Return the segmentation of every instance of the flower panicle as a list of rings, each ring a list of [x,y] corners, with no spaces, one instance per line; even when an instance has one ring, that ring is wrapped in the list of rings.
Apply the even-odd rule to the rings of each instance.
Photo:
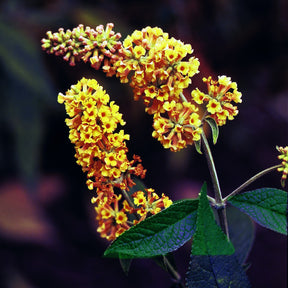
[[[113,31],[114,23],[108,23],[104,29],[104,25],[99,25],[94,29],[88,26],[81,24],[72,30],[68,29],[66,31],[62,28],[58,28],[58,32],[53,33],[49,30],[46,34],[47,38],[43,38],[41,41],[43,50],[50,54],[54,54],[57,56],[62,56],[64,60],[69,61],[70,66],[75,66],[76,62],[82,60],[85,62],[89,61],[93,68],[99,69],[103,63],[103,69],[107,74],[107,76],[112,76],[115,72],[112,68],[112,63],[117,60],[120,56],[119,52],[122,46],[122,42],[118,40],[121,38],[121,34]]]
[[[114,64],[116,71],[116,76],[120,77],[121,83],[128,83],[133,89],[134,95],[134,99],[137,100],[141,98],[146,106],[146,112],[153,114],[159,112],[164,112],[163,105],[165,101],[178,100],[183,89],[188,87],[191,82],[190,78],[199,72],[198,68],[200,64],[198,59],[194,57],[190,57],[186,62],[184,58],[193,52],[190,44],[185,44],[179,40],[172,38],[160,28],[156,27],[153,28],[148,26],[140,31],[136,30],[123,41],[123,53],[125,56]]]
[[[99,225],[97,230],[101,236],[111,241],[115,239],[134,223],[129,220],[132,214],[136,214],[140,208],[131,207],[127,200],[121,201],[122,196],[115,193],[115,189],[124,191],[128,190],[136,184],[130,176],[136,176],[144,179],[146,172],[141,163],[141,158],[135,154],[130,162],[127,157],[128,150],[126,143],[130,137],[123,129],[119,130],[117,126],[125,124],[118,107],[96,80],[82,78],[77,84],[72,86],[65,94],[59,93],[58,98],[58,103],[64,103],[68,117],[65,121],[69,129],[69,139],[75,146],[76,153],[75,154],[77,164],[82,167],[83,172],[87,173],[87,185],[90,190],[96,190],[96,197],[92,197],[92,203],[95,204],[95,210],[97,214],[96,219]],[[168,207],[169,199],[164,194],[159,201],[154,192],[153,197],[148,198],[149,205],[146,207],[147,213],[155,214],[163,208]]]
[[[279,156],[278,154],[278,159],[281,160],[281,168],[280,166],[277,170],[280,172],[282,172],[281,182],[281,186],[284,188],[285,187],[285,183],[287,179],[288,171],[288,146],[283,147],[279,146],[276,146],[276,148],[280,154]]]
[[[70,128],[69,135],[70,141],[75,144],[77,164],[81,166],[83,171],[87,173],[88,178],[87,183],[89,189],[97,188],[101,188],[105,186],[115,186],[124,189],[134,185],[130,176],[133,174],[144,178],[146,172],[143,168],[140,157],[135,156],[131,162],[127,158],[128,149],[125,142],[131,137],[122,130],[117,132],[118,125],[126,125],[119,110],[119,106],[114,103],[96,80],[82,78],[77,84],[72,86],[65,94],[59,93],[58,98],[58,103],[64,103],[69,118],[66,119],[66,125]],[[137,167],[133,167],[136,163]]]
[[[190,103],[182,103],[183,90],[191,84],[191,77],[200,72],[198,69],[200,64],[199,59],[190,56],[193,52],[191,44],[185,44],[181,41],[171,37],[160,28],[156,27],[153,28],[149,26],[141,30],[136,30],[123,41],[123,58],[114,63],[116,74],[122,83],[128,83],[133,89],[135,100],[142,99],[146,107],[146,112],[154,115],[154,121],[153,125],[154,129],[152,136],[160,141],[164,147],[174,151],[178,151],[187,146],[200,139],[200,135],[202,131],[200,127],[201,123],[196,107]],[[189,60],[185,60],[186,56]]]
[[[191,92],[191,96],[193,101],[200,105],[202,104],[206,105],[207,117],[212,117],[216,122],[219,126],[225,125],[227,120],[233,120],[238,113],[237,107],[232,105],[232,102],[237,103],[241,103],[242,101],[241,96],[243,95],[237,90],[237,86],[236,82],[232,82],[230,77],[224,76],[218,76],[218,80],[213,80],[211,76],[207,78],[203,78],[203,82],[207,84],[207,94],[202,92],[197,88]]]

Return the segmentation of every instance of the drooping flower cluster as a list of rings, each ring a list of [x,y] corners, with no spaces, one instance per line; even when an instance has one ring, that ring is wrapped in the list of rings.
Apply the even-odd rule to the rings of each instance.
[[[141,97],[147,107],[146,111],[151,114],[158,112],[164,112],[163,107],[164,102],[173,100],[178,101],[180,93],[191,83],[191,77],[198,72],[199,62],[197,58],[192,57],[187,61],[182,61],[185,57],[193,52],[190,44],[186,44],[174,38],[169,38],[168,33],[164,33],[163,30],[157,27],[153,28],[147,27],[140,31],[136,30],[123,41],[123,59],[119,60],[114,64],[117,70],[117,75],[123,84],[128,82],[133,89],[135,101]]]
[[[280,154],[278,157],[278,159],[282,161],[281,164],[282,166],[277,169],[279,170],[277,171],[282,172],[281,184],[283,188],[285,187],[285,183],[287,178],[288,172],[288,146],[284,147],[280,147],[278,146],[276,147]]]
[[[96,80],[89,80],[82,78],[77,84],[72,86],[64,96],[61,92],[58,96],[58,103],[65,103],[66,111],[70,118],[66,119],[66,124],[70,127],[69,137],[72,143],[75,144],[77,162],[82,168],[83,172],[88,172],[87,186],[92,190],[95,186],[101,190],[107,190],[107,187],[115,186],[122,189],[126,189],[133,184],[130,175],[133,174],[144,178],[145,171],[140,163],[137,168],[132,166],[136,161],[141,161],[139,157],[130,162],[127,158],[126,152],[128,151],[125,140],[129,140],[129,135],[125,134],[123,130],[116,132],[118,124],[123,125],[125,124],[119,111],[119,107],[112,100],[111,103],[109,97]]]
[[[215,119],[217,125],[221,126],[226,124],[226,120],[233,120],[238,113],[237,107],[232,105],[231,102],[240,103],[242,102],[241,98],[242,94],[237,90],[237,86],[236,82],[231,82],[231,78],[226,76],[218,76],[218,81],[214,80],[209,75],[208,79],[203,77],[203,80],[207,85],[208,94],[203,93],[197,88],[191,92],[192,99],[198,104],[206,104],[207,115]]]
[[[97,196],[92,198],[92,202],[96,205],[95,208],[99,225],[98,231],[102,237],[113,240],[130,227],[128,223],[129,214],[135,214],[140,208],[136,208],[128,204],[127,200],[123,201],[121,210],[119,201],[122,195],[115,195],[115,188],[121,190],[126,191],[135,184],[131,178],[132,175],[144,178],[146,171],[142,166],[140,157],[134,155],[132,161],[128,160],[127,155],[128,149],[126,145],[126,140],[129,140],[129,135],[125,134],[123,130],[116,132],[118,125],[125,125],[118,107],[109,97],[96,80],[89,80],[82,78],[76,85],[72,85],[65,95],[59,92],[58,99],[58,103],[64,103],[69,118],[66,119],[66,123],[70,130],[69,137],[71,141],[75,146],[77,163],[82,167],[83,172],[87,172],[87,187],[92,190],[96,188]],[[164,194],[160,200],[154,197],[150,206],[147,206],[147,213],[153,211],[152,214],[158,213],[161,209],[167,207],[168,199]],[[154,200],[158,203],[153,204]]]
[[[117,60],[119,56],[118,54],[122,44],[119,40],[122,34],[113,32],[114,23],[107,23],[105,30],[103,25],[99,25],[94,29],[87,26],[85,27],[81,24],[72,30],[65,30],[61,27],[55,34],[48,30],[47,35],[47,39],[43,38],[42,41],[42,49],[47,51],[47,53],[55,54],[57,56],[63,56],[64,60],[69,61],[70,65],[74,66],[76,62],[82,60],[85,62],[89,61],[92,67],[98,70],[104,61],[103,69],[107,72],[108,75],[113,75],[114,71],[111,67],[113,62]]]

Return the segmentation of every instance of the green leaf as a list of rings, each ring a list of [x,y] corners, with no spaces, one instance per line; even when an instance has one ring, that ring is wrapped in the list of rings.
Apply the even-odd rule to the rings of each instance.
[[[207,196],[207,187],[205,182],[201,189],[199,202],[196,228],[196,232],[193,238],[192,255],[229,255],[234,253],[234,248],[231,242],[229,242],[226,236],[221,229],[217,224],[215,220],[212,208],[210,206]]]
[[[187,288],[241,288],[250,288],[251,286],[247,277],[244,270],[238,262],[235,255],[216,255],[212,256],[208,255],[191,255],[189,269],[186,276],[186,282]]]
[[[128,275],[132,261],[132,259],[127,259],[120,257],[119,258],[120,264],[123,271],[126,275],[127,277]]]
[[[246,228],[242,224],[247,224],[247,220],[248,216],[244,215],[235,214],[235,209],[227,209],[228,223],[231,224],[231,241],[233,240],[237,247],[236,253],[232,254],[234,249],[232,245],[215,221],[214,215],[207,198],[207,192],[206,185],[203,185],[200,195],[196,231],[193,239],[192,250],[189,267],[186,277],[186,282],[187,288],[239,288],[250,288],[251,286],[242,265],[241,261],[245,261],[246,256],[250,248],[250,244],[251,232],[246,235],[245,239],[241,238],[241,240],[245,240],[245,246],[236,239],[240,236],[239,233]],[[239,217],[241,220],[241,225],[238,223]],[[238,227],[239,231],[236,230]]]
[[[201,140],[197,141],[194,141],[195,148],[198,153],[201,154],[202,154],[201,147]]]
[[[278,189],[272,188],[264,188],[255,190],[236,195],[228,199],[228,202],[250,216],[254,221],[263,226],[274,231],[287,235],[287,192]]]
[[[105,252],[104,256],[112,257],[133,258],[141,258],[157,256],[166,254],[177,249],[186,243],[192,237],[196,227],[196,222],[198,203],[198,199],[186,199],[173,204],[171,206],[155,215],[154,215],[132,227],[119,236],[108,248]]]
[[[208,117],[206,118],[205,119],[205,120],[209,125],[211,129],[212,132],[213,144],[216,144],[217,142],[217,141],[219,134],[219,128],[215,120],[213,119],[215,118]]]

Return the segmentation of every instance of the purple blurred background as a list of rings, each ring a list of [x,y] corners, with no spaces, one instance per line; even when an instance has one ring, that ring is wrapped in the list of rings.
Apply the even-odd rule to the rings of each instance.
[[[91,193],[85,186],[85,176],[74,161],[74,148],[68,140],[68,130],[64,122],[65,116],[64,107],[57,104],[58,91],[64,92],[83,76],[97,79],[104,87],[112,99],[118,103],[127,123],[125,131],[132,136],[128,144],[131,154],[141,155],[144,167],[148,170],[145,184],[169,195],[173,200],[194,197],[206,179],[211,189],[205,158],[196,153],[193,146],[176,154],[165,150],[152,136],[151,117],[145,114],[143,104],[134,102],[128,85],[120,85],[117,78],[105,78],[103,74],[80,62],[76,67],[71,67],[64,60],[42,52],[40,41],[48,30],[55,32],[60,27],[71,29],[81,23],[92,27],[110,22],[115,24],[114,30],[121,33],[123,39],[134,30],[150,26],[158,26],[175,38],[191,44],[194,49],[194,55],[199,58],[201,73],[195,76],[191,87],[201,86],[201,77],[223,75],[231,76],[243,94],[243,103],[239,105],[240,114],[234,120],[220,129],[220,137],[216,146],[212,148],[223,192],[226,195],[256,173],[278,163],[275,145],[288,146],[288,2],[284,0],[249,1],[245,0],[195,0],[129,1],[111,0],[107,1],[53,0],[2,0],[0,6],[0,82],[1,86],[0,125],[0,287],[7,288],[63,287],[75,288],[110,287],[169,287],[173,284],[166,273],[150,260],[134,260],[128,278],[122,271],[118,260],[102,258],[108,243],[97,235],[93,208],[90,203]],[[248,260],[251,265],[248,271],[248,276],[254,288],[287,287],[287,237],[257,226],[255,242]],[[191,242],[176,252],[176,262],[183,277],[188,266]],[[248,188],[273,187],[280,188],[280,173],[271,173]]]

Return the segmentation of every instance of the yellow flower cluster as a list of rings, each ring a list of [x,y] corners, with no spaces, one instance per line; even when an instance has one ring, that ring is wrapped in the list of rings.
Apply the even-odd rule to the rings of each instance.
[[[164,207],[165,208],[169,207],[172,203],[172,202],[168,197],[163,194],[162,193],[161,199],[154,191],[154,189],[150,188],[149,189],[145,189],[145,194],[143,191],[139,191],[135,192],[132,196],[135,204],[137,208],[134,209],[135,212],[141,216],[141,217],[138,221],[134,221],[136,222],[143,221],[147,216],[156,214],[161,211]]]
[[[205,103],[208,116],[214,118],[216,122],[219,126],[226,124],[226,120],[233,120],[238,113],[237,107],[232,105],[231,102],[240,103],[242,102],[241,98],[242,94],[237,90],[237,86],[236,82],[231,82],[231,78],[226,76],[218,76],[218,81],[212,80],[211,75],[207,78],[203,78],[203,82],[207,84],[208,94],[203,93],[197,88],[191,92],[192,100],[199,104]]]
[[[198,73],[199,62],[197,58],[191,57],[186,61],[182,60],[188,55],[192,54],[193,51],[190,45],[169,37],[168,33],[164,33],[163,30],[157,27],[146,27],[140,31],[136,30],[123,41],[123,48],[122,52],[123,58],[114,63],[115,68],[117,72],[116,76],[120,77],[120,80],[123,84],[128,82],[133,89],[135,101],[141,98],[146,106],[146,111],[150,114],[154,114],[154,121],[153,126],[155,130],[152,135],[160,141],[165,148],[169,148],[173,151],[177,151],[199,140],[202,131],[197,108],[190,103],[182,103],[182,93],[184,89],[188,87],[191,82],[191,77]]]
[[[66,111],[70,118],[66,118],[66,123],[70,130],[69,139],[75,145],[77,162],[82,168],[83,172],[87,172],[88,179],[87,184],[90,190],[97,186],[101,190],[107,190],[107,187],[115,186],[125,190],[132,184],[130,176],[133,173],[144,178],[145,170],[137,169],[131,166],[135,163],[135,160],[131,162],[127,159],[127,148],[125,140],[129,140],[129,135],[125,134],[123,130],[116,132],[118,124],[123,125],[125,124],[119,111],[119,107],[112,101],[110,102],[109,96],[98,83],[96,80],[89,80],[82,78],[77,84],[72,86],[65,94],[59,93],[58,98],[59,103],[65,103]]]
[[[167,113],[168,118],[162,117],[160,113],[156,113],[154,116],[154,120],[153,127],[155,129],[152,134],[152,136],[158,139],[162,144],[164,148],[168,148],[172,151],[178,151],[188,145],[192,145],[194,141],[199,141],[202,130],[201,126],[202,124],[201,120],[199,119],[198,108],[194,105],[189,102],[180,103],[173,101],[164,103],[163,107]]]
[[[145,192],[142,191],[138,191],[132,194],[131,196],[133,200],[132,208],[126,199],[122,202],[122,206],[121,210],[119,201],[122,197],[122,195],[117,196],[114,194],[110,202],[106,201],[98,202],[98,204],[95,208],[97,214],[96,219],[98,222],[98,227],[97,232],[99,232],[101,237],[105,238],[110,241],[114,240],[131,226],[136,224],[150,216],[159,213],[163,209],[169,207],[173,202],[164,194],[162,194],[161,198],[156,194],[152,188],[148,188],[150,189],[145,189]],[[97,198],[92,198],[92,203],[97,202]]]
[[[118,40],[122,37],[120,33],[115,33],[112,29],[115,25],[112,23],[107,23],[105,30],[103,25],[99,25],[94,29],[87,26],[85,27],[81,24],[72,30],[65,30],[61,27],[55,34],[50,31],[46,32],[47,39],[44,38],[41,40],[42,44],[42,49],[47,51],[47,53],[56,55],[57,56],[63,56],[64,60],[69,61],[70,65],[74,66],[76,61],[82,60],[86,62],[89,60],[92,67],[98,70],[104,61],[103,69],[109,77],[115,73],[111,67],[114,61],[118,60],[119,56],[118,54],[119,50],[122,46],[122,43]]]
[[[158,112],[164,112],[163,107],[164,102],[173,100],[178,101],[180,93],[192,82],[190,78],[198,72],[199,62],[197,58],[191,57],[187,62],[182,59],[193,52],[191,46],[173,38],[169,38],[168,33],[164,33],[161,28],[155,27],[156,28],[146,27],[140,31],[136,30],[123,41],[123,59],[118,60],[114,65],[117,70],[116,74],[120,79],[123,84],[128,82],[134,91],[134,97],[136,101],[141,97],[147,107],[146,111],[151,114]]]
[[[124,191],[135,185],[130,175],[134,175],[144,179],[146,171],[140,163],[142,159],[134,154],[132,162],[128,160],[127,155],[128,149],[126,145],[126,140],[129,140],[129,135],[125,134],[123,130],[116,132],[118,125],[125,125],[118,107],[110,98],[96,80],[91,80],[83,78],[76,84],[72,86],[65,94],[59,93],[58,98],[58,103],[64,103],[69,118],[66,119],[66,123],[70,130],[69,137],[71,141],[75,146],[77,163],[82,167],[83,172],[87,172],[87,187],[92,190],[96,188],[97,196],[92,198],[92,203],[94,203],[99,225],[98,231],[102,237],[113,240],[130,227],[128,223],[129,214],[135,214],[140,208],[131,207],[125,199],[121,204],[123,207],[120,210],[120,203],[121,195],[115,195],[115,188]],[[153,201],[149,198],[147,201],[151,204],[146,207],[147,212],[154,214],[158,212],[163,208],[167,207],[169,200],[164,194],[160,200],[153,195]]]
[[[278,159],[282,161],[281,165],[282,165],[279,169],[278,167],[278,171],[284,173],[282,174],[281,183],[282,187],[285,187],[285,183],[287,178],[288,172],[288,146],[284,147],[282,147],[276,146],[277,150],[281,153],[278,157]]]

